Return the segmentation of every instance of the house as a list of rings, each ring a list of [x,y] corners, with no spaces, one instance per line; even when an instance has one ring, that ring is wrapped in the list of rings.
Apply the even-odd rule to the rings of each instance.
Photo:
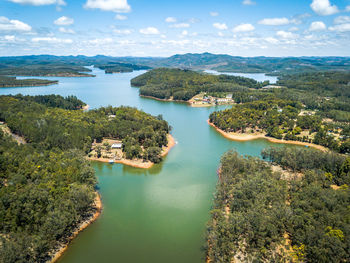
[[[115,115],[111,114],[107,116],[110,118],[115,118],[117,116]]]
[[[226,99],[232,99],[233,95],[234,94],[227,94],[226,97]]]
[[[122,143],[120,142],[116,142],[118,143],[113,143],[111,147],[113,149],[121,149],[122,147]]]

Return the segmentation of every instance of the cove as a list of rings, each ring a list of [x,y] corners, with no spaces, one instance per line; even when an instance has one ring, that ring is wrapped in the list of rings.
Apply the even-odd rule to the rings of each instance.
[[[172,133],[178,143],[165,158],[163,162],[154,166],[148,170],[139,169],[118,164],[93,163],[98,179],[98,185],[103,204],[102,214],[98,220],[81,233],[70,245],[67,251],[59,261],[60,263],[101,262],[119,262],[123,263],[140,262],[154,263],[173,262],[204,262],[204,252],[201,248],[205,243],[205,232],[217,180],[216,172],[221,154],[231,149],[247,155],[259,156],[262,149],[271,145],[281,146],[262,139],[245,142],[228,141],[206,123],[210,112],[221,108],[193,108],[183,103],[163,102],[139,97],[137,88],[130,87],[130,79],[144,72],[140,71],[131,73],[115,74],[104,74],[102,70],[92,69],[97,78],[46,78],[60,80],[60,84],[52,86],[20,88],[0,88],[0,94],[17,94],[34,95],[45,94],[74,95],[89,104],[91,108],[109,105],[116,106],[127,105],[136,107],[154,115],[162,114],[173,128]]]

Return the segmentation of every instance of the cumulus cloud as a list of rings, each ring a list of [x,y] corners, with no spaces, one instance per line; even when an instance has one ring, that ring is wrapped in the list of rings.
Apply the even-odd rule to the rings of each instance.
[[[54,24],[62,26],[66,26],[71,25],[74,23],[74,19],[64,16],[63,16],[59,18],[54,21]]]
[[[338,16],[340,17],[336,17],[334,20],[334,24],[339,24],[350,23],[350,16]]]
[[[72,29],[61,27],[60,26],[59,31],[62,33],[71,34],[75,34],[75,31]]]
[[[100,45],[109,44],[113,42],[113,39],[111,38],[95,38],[97,39],[89,40],[88,43],[95,45]]]
[[[11,42],[15,41],[15,36],[13,35],[5,35],[4,38],[5,40]]]
[[[299,28],[297,27],[292,27],[288,29],[290,30],[288,31],[294,32],[299,30]]]
[[[296,37],[298,35],[291,33],[293,32],[279,31],[275,34],[279,37],[285,39],[291,39]]]
[[[224,23],[214,23],[213,26],[214,27],[217,29],[222,30],[227,30],[228,28],[226,24]]]
[[[132,30],[128,29],[114,29],[113,32],[117,34],[124,35],[128,35],[132,33]]]
[[[254,5],[257,3],[251,0],[243,0],[242,4],[245,5]]]
[[[346,24],[341,24],[333,26],[328,28],[330,31],[343,32],[349,32],[350,30],[350,23],[344,23]]]
[[[285,25],[289,24],[290,22],[288,18],[266,18],[261,20],[257,23],[264,25],[274,26]]]
[[[251,24],[241,24],[233,28],[233,32],[247,32],[252,31],[256,28]]]
[[[316,22],[312,22],[309,28],[309,31],[319,31],[326,30],[326,25],[321,21],[314,21]]]
[[[350,5],[346,6],[345,10],[346,12],[350,12]]]
[[[6,17],[2,16],[0,16],[0,31],[21,31],[23,32],[27,31],[31,31],[31,26],[25,23],[18,20],[11,20]]]
[[[336,5],[332,5],[329,0],[313,0],[310,6],[313,11],[319,15],[325,16],[328,15],[332,15],[339,12],[339,11]]]
[[[99,9],[103,11],[111,11],[121,13],[126,13],[131,11],[131,8],[127,1],[128,0],[87,0],[86,4],[84,6],[85,8],[90,9]]]
[[[216,17],[220,14],[217,12],[210,12],[210,16],[215,17]]]
[[[59,43],[68,44],[74,42],[70,39],[65,39],[53,37],[35,37],[37,38],[32,38],[32,42],[38,43],[39,42],[55,43]]]
[[[146,35],[156,35],[160,34],[159,30],[157,28],[153,27],[146,27],[148,28],[143,28],[139,30],[140,33]]]
[[[186,28],[190,27],[190,24],[188,23],[176,23],[178,24],[173,24],[169,26],[172,28]]]
[[[116,14],[115,19],[120,20],[126,20],[127,18],[127,16],[119,14]]]
[[[264,39],[265,41],[271,44],[278,44],[279,42],[279,40],[273,37],[268,37]]]
[[[177,22],[177,19],[174,17],[167,17],[165,20],[165,22],[169,23],[173,23]]]
[[[61,0],[7,0],[13,2],[13,3],[26,4],[38,6],[43,5],[49,5],[53,4],[60,5],[66,5],[65,1]]]

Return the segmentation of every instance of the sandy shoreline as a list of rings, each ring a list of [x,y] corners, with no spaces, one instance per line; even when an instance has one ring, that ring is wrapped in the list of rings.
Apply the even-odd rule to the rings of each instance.
[[[223,136],[228,139],[236,141],[247,141],[259,139],[265,139],[271,142],[285,144],[289,144],[307,146],[323,151],[327,151],[328,149],[320,145],[316,145],[316,144],[297,141],[286,140],[278,139],[270,137],[266,137],[265,134],[246,134],[228,133],[222,130],[217,127],[212,123],[210,123],[208,118],[207,123],[211,126]]]
[[[101,213],[102,209],[102,205],[101,198],[98,192],[96,190],[96,196],[94,201],[95,205],[96,211],[90,218],[81,223],[68,239],[68,241],[61,245],[53,255],[51,259],[46,262],[52,263],[56,262],[64,253],[68,248],[71,241],[82,231],[86,228],[98,218]]]
[[[150,168],[155,164],[149,161],[145,162],[139,159],[137,160],[122,159],[120,160],[114,160],[114,163],[118,163],[130,166],[137,168],[148,169]],[[171,149],[171,148],[175,146],[176,143],[175,140],[172,135],[168,134],[167,136],[168,140],[168,145],[167,147],[163,147],[161,155],[163,157],[167,155]],[[108,163],[109,163],[110,159],[105,158],[87,157],[88,160],[101,162]]]

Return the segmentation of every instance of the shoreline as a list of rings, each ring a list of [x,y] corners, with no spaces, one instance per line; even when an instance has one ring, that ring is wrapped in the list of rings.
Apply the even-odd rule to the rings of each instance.
[[[141,95],[138,96],[145,98],[153,99],[156,100],[166,102],[179,102],[183,103],[190,104],[188,101],[181,100],[167,99],[161,99],[156,97],[144,95],[139,94]]]
[[[265,134],[240,134],[228,133],[222,130],[217,127],[212,123],[211,124],[208,118],[207,123],[211,126],[224,137],[231,140],[236,141],[247,141],[259,139],[265,139],[269,141],[274,143],[298,145],[311,147],[320,150],[324,152],[328,150],[328,149],[323,146],[314,144],[312,143],[303,142],[290,140],[283,140],[265,136]]]
[[[77,228],[71,235],[66,242],[62,243],[58,249],[53,254],[50,260],[46,262],[51,263],[57,262],[57,261],[65,252],[68,248],[71,241],[77,237],[79,233],[83,231],[85,229],[91,224],[100,216],[102,209],[102,203],[100,195],[96,190],[96,196],[94,201],[96,210],[94,214],[89,218],[81,223]]]
[[[0,88],[8,88],[25,87],[34,87],[49,86],[59,84],[59,81],[54,81],[50,83],[46,83],[30,84],[21,84],[15,85],[17,84],[9,85],[5,84],[0,86]]]
[[[145,162],[144,163],[141,159],[133,160],[126,159],[123,159],[119,160],[114,160],[113,164],[114,163],[118,163],[136,168],[147,169],[151,168],[151,167],[155,164],[149,161]],[[162,157],[166,156],[169,152],[176,144],[174,137],[170,134],[167,135],[168,141],[168,145],[165,147],[163,147],[161,155]],[[106,158],[87,157],[88,160],[93,161],[108,163],[109,163],[110,159]]]

